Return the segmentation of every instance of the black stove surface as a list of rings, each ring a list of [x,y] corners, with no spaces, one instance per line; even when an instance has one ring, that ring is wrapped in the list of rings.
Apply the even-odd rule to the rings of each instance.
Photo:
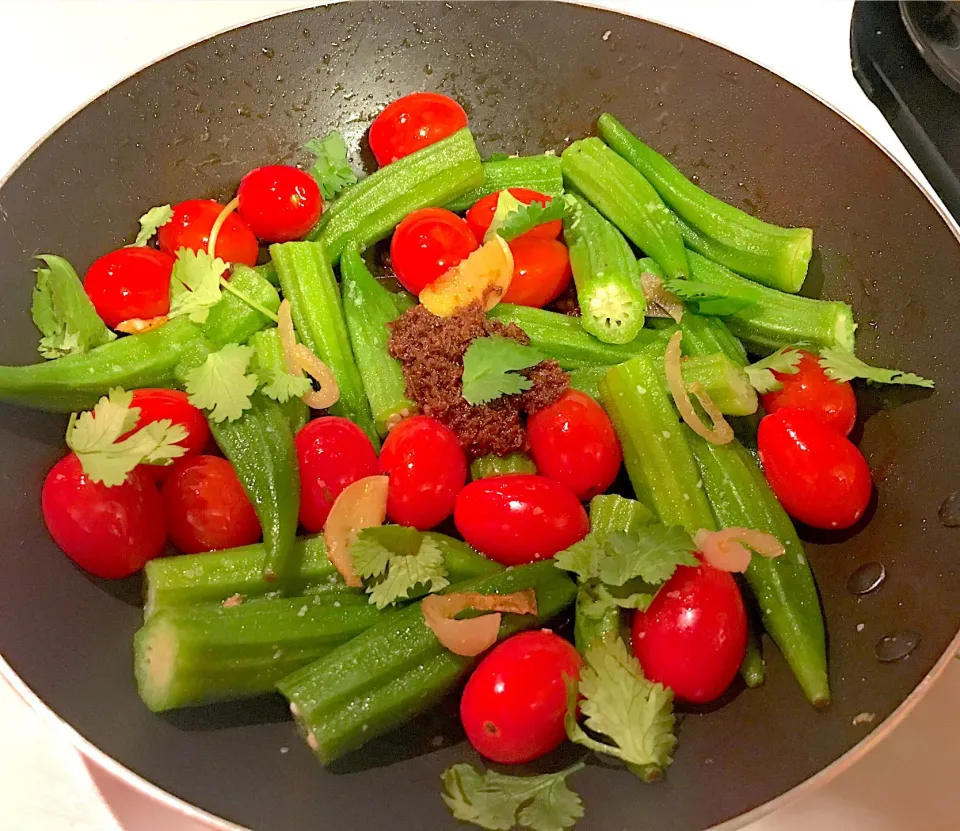
[[[960,95],[941,81],[924,60],[905,28],[898,3],[858,0],[854,7],[851,31],[853,73],[859,84],[885,117],[953,216],[960,222]]]

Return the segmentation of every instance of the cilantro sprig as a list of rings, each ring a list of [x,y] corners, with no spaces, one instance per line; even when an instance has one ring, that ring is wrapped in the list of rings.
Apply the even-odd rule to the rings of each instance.
[[[507,190],[499,191],[495,212],[491,223],[483,238],[485,243],[498,234],[504,241],[508,242],[540,225],[563,218],[567,207],[563,199],[551,199],[545,206],[537,201],[526,204],[522,203]]]
[[[842,349],[828,347],[821,350],[820,364],[829,378],[841,382],[859,378],[873,383],[909,385],[927,388],[934,388],[934,381],[912,373],[870,366],[858,358],[852,353]]]
[[[767,357],[745,367],[745,371],[751,385],[761,394],[772,392],[782,389],[782,384],[773,373],[777,372],[783,374],[791,375],[799,373],[799,363],[802,357],[801,352],[792,347],[784,347]]]
[[[536,350],[499,335],[475,339],[464,353],[463,390],[464,400],[473,405],[485,404],[501,396],[520,393],[532,388],[532,382],[517,371],[533,367],[543,360],[544,356]]]
[[[132,247],[142,247],[147,245],[160,228],[172,220],[173,212],[170,204],[150,208],[139,220],[140,228]]]
[[[322,139],[311,139],[303,147],[314,153],[316,157],[311,173],[317,181],[324,199],[329,200],[335,198],[341,191],[357,182],[358,178],[350,166],[345,140],[339,132],[333,131]]]
[[[260,392],[282,404],[294,398],[300,398],[312,390],[310,379],[303,375],[295,375],[278,368],[272,367],[258,373],[258,377],[261,384]]]
[[[170,308],[168,319],[184,316],[197,323],[203,323],[207,320],[209,309],[221,299],[221,276],[227,267],[227,263],[220,258],[212,257],[204,250],[198,251],[182,248],[177,251],[177,256],[171,275]]]
[[[448,574],[442,553],[434,541],[416,529],[402,526],[382,526],[363,529],[350,549],[357,574],[364,579],[370,602],[379,609],[414,596],[435,592],[449,585]]]
[[[199,408],[210,411],[211,417],[218,423],[225,420],[234,421],[241,417],[244,411],[251,407],[251,396],[257,388],[259,381],[257,374],[247,373],[254,351],[253,347],[228,344],[218,351],[210,354],[201,365],[189,371],[185,378],[185,389],[188,394],[190,403]]]
[[[707,283],[681,279],[674,279],[663,282],[664,289],[684,302],[686,306],[696,313],[713,316],[727,316],[732,315],[756,303],[760,298],[760,292],[748,287],[726,287],[722,289]]]

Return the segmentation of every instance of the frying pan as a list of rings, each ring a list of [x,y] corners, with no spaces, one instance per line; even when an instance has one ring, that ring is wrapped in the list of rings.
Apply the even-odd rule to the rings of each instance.
[[[560,3],[340,4],[287,14],[215,37],[165,59],[113,88],[55,131],[0,187],[0,260],[3,264],[0,357],[6,363],[34,361],[36,336],[29,319],[31,255],[47,250],[65,254],[82,271],[101,253],[132,238],[136,217],[148,206],[200,196],[228,197],[245,171],[271,161],[302,161],[300,146],[308,138],[339,126],[355,148],[370,120],[387,101],[412,90],[439,89],[463,102],[483,152],[532,153],[562,146],[590,131],[599,112],[610,109],[716,195],[777,223],[811,226],[817,243],[807,290],[852,303],[860,319],[859,354],[875,364],[907,367],[939,381],[934,395],[891,389],[865,390],[857,435],[875,473],[877,495],[870,522],[842,535],[806,535],[828,622],[834,704],[824,713],[810,708],[776,650],[767,643],[768,682],[756,692],[734,687],[716,707],[684,711],[675,763],[664,783],[645,787],[625,771],[593,763],[574,780],[587,808],[581,831],[635,828],[700,829],[744,818],[832,765],[835,771],[898,718],[945,664],[960,623],[960,569],[955,551],[958,532],[938,522],[938,507],[957,487],[957,326],[960,298],[950,282],[960,271],[959,241],[924,194],[877,146],[832,110],[758,66],[714,46],[661,26],[603,11]],[[476,759],[462,741],[454,706],[446,706],[324,771],[297,737],[279,698],[153,716],[137,700],[131,672],[131,636],[140,623],[139,581],[102,582],[82,574],[52,545],[43,528],[38,496],[44,473],[62,453],[63,417],[0,406],[0,649],[17,683],[118,764],[201,810],[253,828],[420,831],[456,827],[439,797],[439,773],[452,762]],[[874,651],[881,637],[908,630],[921,636],[913,652],[900,660],[881,664]],[[883,563],[888,577],[878,591],[855,597],[846,586],[855,568],[872,561]],[[530,770],[545,770],[568,760],[562,752]]]

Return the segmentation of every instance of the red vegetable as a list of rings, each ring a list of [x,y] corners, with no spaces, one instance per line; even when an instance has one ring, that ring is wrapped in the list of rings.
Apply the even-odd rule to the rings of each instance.
[[[115,328],[124,321],[135,319],[146,320],[167,314],[169,310],[170,278],[175,259],[164,252],[145,247],[129,247],[116,250],[101,257],[91,265],[85,276],[84,287],[98,314],[110,328]]]
[[[519,764],[534,760],[556,749],[566,738],[564,723],[567,706],[566,678],[578,681],[582,662],[575,648],[566,640],[547,630],[520,633],[499,644],[482,660],[466,684],[460,703],[461,718],[468,740],[479,753],[498,764]]]
[[[122,436],[121,440],[148,424],[167,419],[173,423],[182,425],[187,430],[187,437],[178,444],[186,448],[186,454],[179,458],[186,458],[203,454],[208,444],[211,436],[207,420],[203,412],[189,403],[187,394],[181,391],[164,389],[140,389],[134,391],[131,406],[141,408],[140,416],[134,431]],[[148,465],[143,468],[159,480],[165,479],[173,466]]]
[[[323,529],[335,500],[346,487],[356,481],[379,473],[377,455],[369,439],[357,425],[345,418],[333,416],[327,416],[310,420],[297,434],[295,439],[301,484],[300,523],[309,532],[318,532]]]
[[[414,416],[403,421],[393,428],[384,441],[380,456],[380,468],[390,479],[386,514],[392,522],[425,530],[435,527],[452,513],[459,493],[464,487],[467,471],[466,457],[455,434],[440,422],[425,416]]]
[[[467,126],[467,116],[460,104],[448,96],[431,92],[409,94],[391,103],[376,117],[369,130],[369,145],[378,163],[382,167],[449,136]]]
[[[392,238],[390,250],[392,267],[397,278],[406,289],[417,295],[428,285],[457,265],[478,247],[477,243],[465,221],[453,213],[441,208],[425,208],[413,212],[403,219],[397,227]]]
[[[799,409],[783,408],[762,419],[758,432],[758,450],[768,483],[785,509],[792,517],[816,528],[841,529],[850,527],[859,520],[867,508],[872,492],[871,474],[865,459],[856,446],[829,427],[817,416]]]
[[[761,395],[761,403],[766,413],[771,414],[783,408],[793,408],[813,413],[819,417],[832,429],[844,436],[848,435],[855,424],[857,413],[856,397],[852,386],[848,381],[840,382],[830,379],[821,366],[817,357],[801,350],[801,357],[795,374],[787,374],[774,371],[774,376],[783,385],[780,390]]]
[[[572,278],[567,246],[557,240],[535,237],[529,238],[529,233],[509,243],[514,262],[512,281],[502,301],[532,307],[543,307],[558,297],[568,286]]]
[[[182,553],[194,553],[231,548],[251,544],[260,539],[261,531],[260,524],[254,509],[229,461],[219,457],[202,455],[176,461],[162,488],[163,504],[166,515],[170,540]]]
[[[486,478],[472,482],[463,489],[457,499],[454,514],[456,527],[465,540],[483,554],[505,565],[517,565],[551,557],[584,537],[589,532],[589,522],[586,512],[574,493],[562,485],[543,476],[514,474]]]
[[[173,256],[182,248],[198,251],[206,251],[214,222],[225,206],[211,200],[189,200],[173,206],[173,219],[158,229],[158,242],[161,250]],[[256,265],[258,254],[257,239],[240,217],[233,212],[226,219],[218,234],[215,255],[228,263],[242,263],[251,267]]]
[[[297,168],[286,165],[269,165],[252,170],[243,177],[237,192],[239,203],[238,212],[252,232],[262,240],[275,243],[301,239],[312,229],[321,216],[323,204],[319,187],[313,176]]]
[[[632,629],[632,647],[646,677],[671,688],[677,697],[695,703],[706,703],[721,696],[737,673],[745,654],[747,639],[747,617],[740,592],[732,575],[703,563],[698,567],[681,566],[659,591],[649,609],[635,612]]]
[[[500,191],[488,195],[477,201],[467,212],[466,219],[478,242],[482,241],[493,220],[499,198]],[[562,220],[553,220],[536,227],[514,239],[531,239],[536,238],[554,240],[558,237],[562,229]],[[520,202],[529,205],[535,201],[545,206],[552,201],[552,197],[527,188],[508,188],[510,194]]]
[[[528,419],[527,427],[532,455],[539,473],[564,485],[574,492],[582,502],[607,490],[618,474],[622,461],[622,451],[613,426],[603,408],[591,397],[580,391],[568,389],[557,402],[538,411]]]
[[[123,484],[111,487],[92,482],[84,473],[76,455],[70,452],[53,467],[44,481],[41,503],[45,523],[56,544],[79,566],[94,575],[105,578],[122,578],[138,572],[148,560],[160,555],[166,540],[162,500],[155,484],[142,467],[131,472]]]

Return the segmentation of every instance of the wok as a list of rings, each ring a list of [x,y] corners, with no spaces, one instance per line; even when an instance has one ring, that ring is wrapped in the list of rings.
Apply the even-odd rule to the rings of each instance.
[[[958,345],[960,246],[949,226],[914,182],[859,129],[807,94],[740,57],[674,30],[604,11],[557,3],[353,3],[291,13],[217,36],[167,58],[114,87],[60,127],[0,187],[1,361],[33,362],[36,336],[29,319],[31,255],[48,251],[64,254],[82,271],[102,252],[132,239],[136,218],[146,207],[201,196],[229,198],[244,172],[265,162],[303,161],[303,141],[338,126],[367,162],[360,136],[383,104],[411,90],[437,89],[463,102],[483,152],[531,153],[557,148],[591,131],[596,115],[609,109],[712,192],[773,222],[813,227],[816,249],[806,290],[853,303],[860,321],[859,354],[880,366],[901,366],[939,380],[933,395],[889,388],[864,391],[858,429],[878,490],[870,521],[843,535],[808,535],[808,552],[819,582],[827,621],[834,702],[824,713],[810,708],[775,649],[767,643],[768,682],[756,692],[735,688],[715,707],[684,712],[676,761],[664,783],[645,787],[625,771],[593,764],[574,780],[587,808],[581,831],[635,828],[700,829],[745,817],[828,768],[836,770],[899,717],[946,661],[960,623],[958,533],[938,522],[938,507],[957,485]],[[457,827],[439,797],[439,775],[451,762],[473,759],[450,705],[324,771],[299,739],[279,697],[154,716],[137,699],[131,671],[131,636],[140,623],[138,580],[106,583],[81,574],[50,542],[41,519],[39,493],[44,474],[63,451],[64,417],[0,406],[0,648],[17,687],[55,713],[83,739],[142,779],[206,812],[255,828],[419,831]],[[850,573],[870,560],[884,564],[888,578],[878,591],[858,598],[847,590]],[[906,629],[921,636],[908,658],[879,663],[874,648],[882,637]]]

